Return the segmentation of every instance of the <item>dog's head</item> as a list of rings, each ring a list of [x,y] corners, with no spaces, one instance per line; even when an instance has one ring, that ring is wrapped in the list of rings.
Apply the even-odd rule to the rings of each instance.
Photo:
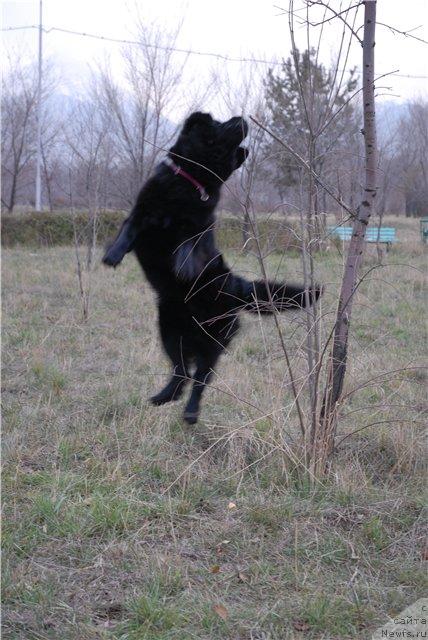
[[[185,122],[178,139],[170,151],[170,157],[194,176],[200,178],[205,185],[218,183],[219,179],[224,182],[246,159],[248,155],[248,150],[240,146],[248,132],[248,125],[242,117],[234,117],[225,122],[215,121],[209,113],[195,112],[189,116]]]

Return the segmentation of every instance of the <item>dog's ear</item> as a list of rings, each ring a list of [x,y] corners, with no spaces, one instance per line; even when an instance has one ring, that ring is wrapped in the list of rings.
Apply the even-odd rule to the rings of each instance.
[[[249,153],[248,149],[243,147],[238,147],[237,152],[237,167],[235,168],[238,168],[244,163],[247,158],[249,154]]]
[[[182,133],[187,133],[197,124],[202,124],[209,125],[213,122],[212,116],[208,113],[198,112],[194,112],[187,118],[184,124],[183,128]]]

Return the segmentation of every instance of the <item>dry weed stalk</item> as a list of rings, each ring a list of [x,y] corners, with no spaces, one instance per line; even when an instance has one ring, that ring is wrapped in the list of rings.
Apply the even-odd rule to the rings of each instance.
[[[86,253],[82,256],[81,241],[81,231],[76,220],[76,211],[74,205],[72,185],[70,177],[70,209],[73,228],[73,240],[75,255],[77,276],[79,293],[82,307],[82,317],[85,322],[89,319],[91,292],[92,274],[94,263],[94,255],[96,250],[98,223],[100,209],[98,203],[98,189],[95,189],[96,196],[94,202],[89,204],[88,218],[88,222],[86,226]],[[96,184],[99,185],[98,179]]]

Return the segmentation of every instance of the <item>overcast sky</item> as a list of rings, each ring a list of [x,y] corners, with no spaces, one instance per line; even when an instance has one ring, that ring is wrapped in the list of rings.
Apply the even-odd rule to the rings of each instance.
[[[168,31],[183,22],[176,46],[187,49],[215,52],[232,57],[259,57],[274,59],[288,56],[291,48],[287,17],[276,6],[288,6],[288,1],[249,0],[189,0],[181,2],[174,0],[66,0],[43,0],[45,28],[58,27],[117,38],[132,39],[135,35],[135,16],[137,11],[146,23],[155,21]],[[428,45],[394,33],[378,25],[376,41],[376,66],[378,75],[398,70],[400,75],[425,76],[425,78],[410,78],[394,75],[381,82],[391,89],[379,90],[390,99],[401,100],[428,95]],[[85,76],[90,63],[107,55],[114,71],[120,76],[120,45],[74,35],[52,32],[44,36],[44,51],[56,61],[65,85]],[[378,0],[378,20],[401,30],[407,30],[419,27],[412,33],[428,41],[428,0]],[[16,0],[2,2],[3,28],[38,24],[39,0]],[[29,57],[37,55],[37,30],[4,32],[5,47],[25,48]],[[237,63],[216,61],[208,57],[190,56],[188,64],[192,74],[205,80],[207,68],[213,65],[227,67],[232,79],[240,72]],[[340,37],[341,27],[336,22],[325,25],[323,37],[322,57],[327,64],[333,57]],[[356,42],[352,48],[348,66],[361,65],[361,48]],[[305,29],[296,25],[298,42],[305,48]],[[333,0],[332,5],[336,8],[343,6],[339,0]]]

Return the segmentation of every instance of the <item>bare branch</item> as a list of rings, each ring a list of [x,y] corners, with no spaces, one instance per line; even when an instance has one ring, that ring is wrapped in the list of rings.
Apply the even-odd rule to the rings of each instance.
[[[291,154],[299,163],[303,167],[312,174],[312,175],[324,190],[353,218],[355,218],[355,212],[339,197],[334,193],[330,187],[326,185],[322,179],[311,169],[306,161],[290,146],[256,119],[250,115],[250,119],[273,138]]]

